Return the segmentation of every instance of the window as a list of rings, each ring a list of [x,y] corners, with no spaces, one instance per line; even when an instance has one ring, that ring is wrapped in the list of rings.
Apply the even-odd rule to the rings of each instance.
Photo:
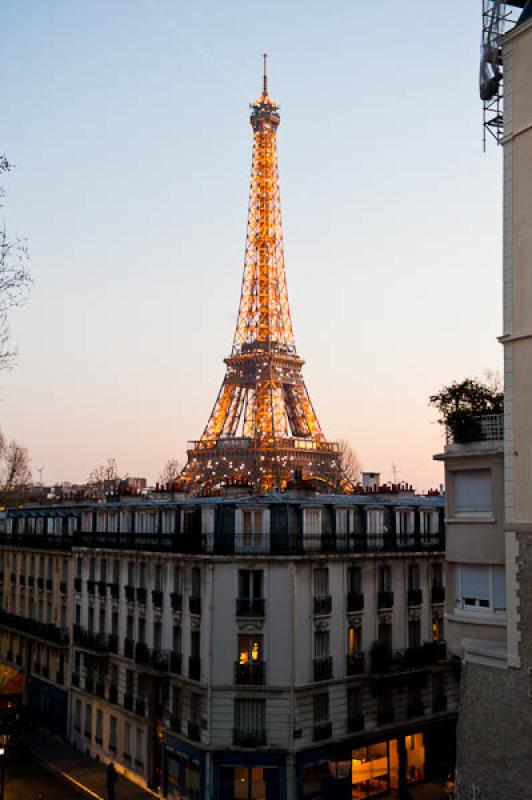
[[[115,559],[112,563],[112,582],[115,584],[119,584],[120,564],[119,560]]]
[[[124,755],[126,759],[131,759],[131,750],[132,728],[130,722],[125,722],[124,729]]]
[[[145,643],[146,639],[146,623],[145,618],[139,617],[138,624],[138,641],[141,643]]]
[[[110,716],[109,725],[109,751],[116,751],[117,747],[117,718],[114,716]]]
[[[391,650],[392,646],[392,627],[390,623],[383,623],[379,623],[378,630],[378,640],[380,644],[390,650]]]
[[[163,568],[162,564],[156,564],[155,569],[155,590],[161,592],[163,591]]]
[[[178,594],[182,594],[183,580],[183,573],[181,565],[174,565],[173,572],[173,589],[174,593]]]
[[[181,717],[182,709],[182,691],[178,686],[174,685],[172,689],[171,709],[172,715],[175,719],[179,719]]]
[[[198,659],[200,658],[200,631],[193,630],[191,633],[191,657]]]
[[[348,719],[353,720],[362,716],[362,690],[359,686],[352,689],[348,689]]]
[[[140,562],[139,569],[139,588],[146,588],[147,567],[145,562]]]
[[[433,616],[432,619],[431,632],[432,630],[432,641],[442,641],[444,638],[444,622],[442,617]]]
[[[96,743],[101,745],[103,742],[103,714],[101,709],[97,707],[96,712],[96,724],[95,739]]]
[[[401,536],[405,536],[414,534],[415,526],[415,514],[413,510],[407,509],[401,509],[395,511],[396,519],[396,531]]]
[[[362,643],[362,630],[361,626],[350,625],[348,628],[348,655],[352,657],[359,655],[363,652]]]
[[[263,570],[239,570],[239,597],[242,599],[246,599],[250,600],[262,598]]]
[[[190,714],[192,722],[199,723],[201,719],[201,695],[196,693],[192,692],[190,698]]]
[[[93,606],[89,606],[88,613],[88,629],[90,633],[94,633],[94,608]]]
[[[262,510],[245,510],[241,512],[242,514],[242,544],[247,547],[254,546],[260,547],[263,541],[264,525],[264,515]]]
[[[111,619],[111,632],[113,636],[117,636],[118,634],[118,630],[119,616],[117,611],[113,611]]]
[[[107,582],[107,560],[105,559],[101,559],[100,564],[100,581],[105,582]]]
[[[141,728],[136,728],[136,740],[135,759],[135,763],[139,766],[143,766],[143,732]]]
[[[126,669],[126,694],[132,696],[134,692],[134,674],[133,670]]]
[[[95,558],[91,557],[89,561],[89,580],[93,581],[95,580],[96,570],[96,563]]]
[[[236,699],[235,702],[235,729],[245,734],[253,736],[260,736],[265,730],[266,724],[266,705],[265,700]]]
[[[491,470],[462,470],[451,473],[454,479],[455,499],[455,510],[457,514],[478,513],[489,513],[492,509],[492,491]]]
[[[84,732],[85,738],[92,739],[92,704],[87,703],[85,707],[85,721]]]
[[[214,507],[204,507],[201,509],[202,531],[203,534],[214,534],[215,516],[215,511]]]
[[[421,645],[421,629],[420,620],[409,620],[408,625],[408,643],[410,648],[419,648]]]
[[[315,631],[314,638],[314,654],[316,659],[325,658],[329,656],[329,631]]]
[[[127,616],[126,627],[126,636],[129,640],[133,640],[134,638],[134,618],[131,614]]]
[[[420,590],[420,569],[418,564],[408,564],[408,590]]]
[[[81,719],[82,705],[81,700],[77,699],[75,700],[74,719],[74,728],[76,732],[81,732]]]
[[[263,655],[263,636],[259,634],[257,635],[239,634],[238,640],[239,654],[239,664],[247,664],[258,661],[262,661]]]
[[[366,526],[368,535],[373,536],[385,534],[384,519],[384,510],[382,509],[373,508],[366,511]]]
[[[128,564],[128,585],[131,586],[135,586],[135,564],[133,561],[129,561]]]
[[[105,610],[104,608],[100,608],[99,613],[99,633],[103,634],[104,632],[105,634],[106,625],[105,614]]]
[[[318,568],[314,570],[314,597],[325,597],[329,595],[329,573],[328,568]]]
[[[353,509],[336,509],[336,533],[346,535],[354,532],[354,513]]]
[[[197,567],[193,567],[191,575],[191,595],[197,597],[201,596],[201,568]]]
[[[61,575],[62,581],[67,581],[68,577],[68,560],[63,558],[62,563],[62,573]],[[23,570],[25,573],[25,557],[24,555]]]
[[[420,511],[420,531],[421,535],[435,534],[439,533],[440,523],[440,516],[438,511],[433,509],[424,509]]]
[[[378,587],[379,591],[384,592],[390,592],[392,584],[391,575],[391,568],[389,565],[385,565],[378,568]]]
[[[506,609],[505,568],[501,566],[475,566],[469,565],[456,568],[456,605],[460,608],[473,610],[502,611]]]
[[[116,686],[118,685],[118,666],[115,664],[111,664],[110,679],[110,681],[111,685]]]
[[[153,626],[153,646],[155,650],[160,650],[162,642],[162,625],[160,621],[156,621]]]
[[[361,568],[357,566],[353,567],[349,567],[347,571],[347,588],[349,593],[358,594],[362,593],[362,581]]]
[[[438,588],[443,588],[443,572],[441,563],[435,563],[431,565],[431,570],[432,586]]]
[[[172,645],[174,653],[179,654],[181,653],[181,627],[177,625],[174,625],[173,628]]]
[[[322,513],[321,509],[303,509],[303,535],[320,535],[322,530]]]
[[[329,721],[329,695],[327,691],[323,693],[315,694],[313,697],[313,721],[315,725]]]

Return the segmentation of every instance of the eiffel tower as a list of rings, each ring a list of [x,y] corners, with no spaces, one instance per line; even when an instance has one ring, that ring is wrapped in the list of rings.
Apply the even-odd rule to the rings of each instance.
[[[282,489],[294,476],[320,482],[325,490],[337,487],[339,482],[339,452],[336,444],[326,441],[310,399],[301,371],[304,362],[297,354],[291,321],[285,273],[276,138],[280,118],[279,108],[269,94],[265,54],[262,95],[251,106],[250,122],[253,130],[253,151],[244,272],[238,317],[231,355],[225,359],[226,374],[209,420],[199,441],[191,442],[187,462],[181,476],[190,491],[214,487],[222,483],[246,484],[258,491]]]

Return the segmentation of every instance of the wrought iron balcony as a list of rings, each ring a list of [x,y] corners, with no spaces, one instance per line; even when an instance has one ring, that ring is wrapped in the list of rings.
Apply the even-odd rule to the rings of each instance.
[[[347,729],[349,733],[357,732],[363,730],[365,726],[365,719],[363,714],[359,714],[361,715],[349,716],[348,719]]]
[[[393,591],[378,591],[378,606],[380,609],[385,608],[392,608],[394,603],[394,595]]]
[[[360,592],[349,592],[347,595],[347,612],[353,612],[362,611],[364,608],[364,594]]]
[[[49,623],[45,623],[32,619],[8,612],[0,610],[0,626],[12,629],[26,634],[33,637],[51,642],[57,645],[65,646],[69,644],[69,639],[68,632],[65,628],[61,628]]]
[[[74,644],[84,649],[90,650],[99,654],[107,654],[109,651],[109,644],[108,635],[101,633],[97,634],[89,631],[78,625],[74,625],[73,634],[74,632]]]
[[[193,680],[200,681],[201,671],[201,659],[197,657],[189,656],[189,678]]]
[[[361,654],[347,655],[347,675],[351,676],[356,675],[364,674],[365,670],[365,656],[362,652]]]
[[[332,738],[332,722],[330,721],[322,723],[318,724],[315,724],[313,728],[313,741],[319,741]]]
[[[119,584],[115,582],[110,582],[108,585],[110,589],[111,597],[114,600],[119,600]]]
[[[313,678],[314,682],[322,681],[331,679],[333,676],[333,661],[331,655],[326,657],[316,658],[313,661]]]
[[[445,641],[439,642],[427,642],[418,647],[413,647],[403,650],[393,651],[387,647],[375,642],[371,651],[371,670],[372,674],[402,672],[414,669],[420,669],[437,663],[447,658]]]
[[[445,587],[443,586],[433,585],[431,591],[431,600],[432,604],[439,604],[444,603],[445,599]]]
[[[171,598],[171,606],[173,611],[182,611],[182,603],[183,597],[181,593],[172,592],[170,596]]]
[[[129,602],[134,602],[135,598],[135,587],[131,585],[125,585],[124,589],[125,591],[126,600]]]
[[[422,604],[423,594],[422,589],[408,589],[408,606],[418,606]]]
[[[263,661],[252,661],[248,663],[241,663],[237,661],[234,666],[235,680],[235,684],[240,685],[264,685],[266,678],[266,663]]]
[[[326,615],[331,614],[332,610],[332,599],[331,595],[325,595],[321,596],[314,597],[314,615]]]
[[[163,602],[163,592],[159,590],[152,590],[152,602],[153,606],[158,608],[162,608]]]
[[[236,615],[242,617],[265,617],[265,602],[264,598],[247,598],[244,597],[236,599]]]
[[[201,615],[201,596],[197,595],[190,595],[189,600],[189,608],[190,612],[197,615]]]
[[[98,583],[98,592],[100,597],[102,598],[106,598],[107,592],[107,585],[106,581],[100,580]]]
[[[267,742],[266,731],[265,729],[260,729],[252,731],[239,729],[233,729],[233,743],[234,745],[246,748],[255,748],[265,746]]]

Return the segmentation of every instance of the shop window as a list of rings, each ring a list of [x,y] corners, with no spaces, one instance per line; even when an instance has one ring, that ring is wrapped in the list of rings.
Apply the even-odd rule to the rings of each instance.
[[[424,780],[425,752],[424,741],[424,737],[422,733],[418,733],[409,736],[405,736],[405,746],[407,758],[407,764],[406,777],[409,784],[417,783]]]
[[[486,469],[484,470],[465,470],[455,471],[451,473],[451,477],[454,482],[455,496],[455,512],[458,514],[490,513],[492,509],[492,488],[491,471]]]
[[[263,660],[263,635],[255,635],[239,634],[239,662],[241,665]]]
[[[352,750],[352,800],[362,800],[379,794],[389,790],[389,758],[387,742],[381,742]]]

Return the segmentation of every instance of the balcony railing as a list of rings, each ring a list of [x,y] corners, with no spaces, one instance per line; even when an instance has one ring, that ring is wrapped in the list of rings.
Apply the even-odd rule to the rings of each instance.
[[[364,729],[365,723],[364,714],[353,716],[348,716],[348,722],[347,727],[348,733],[352,733],[360,731]]]
[[[327,680],[331,679],[333,675],[333,665],[332,656],[313,659],[313,678],[314,682]]]
[[[360,592],[349,592],[347,595],[347,612],[353,612],[362,611],[364,608],[364,594]]]
[[[380,609],[385,608],[392,608],[394,601],[394,595],[393,591],[378,591],[378,606]]]
[[[445,546],[443,529],[438,533],[422,534],[414,533],[405,537],[398,534],[383,533],[379,534],[306,534],[274,531],[260,538],[260,542],[254,544],[250,555],[262,554],[283,555],[306,555],[334,553],[386,552],[435,551],[443,550]],[[64,546],[71,548],[75,546],[157,552],[171,552],[179,554],[246,554],[246,543],[242,534],[228,533],[203,534],[199,532],[178,534],[94,533],[79,532],[68,537],[61,537]],[[58,538],[52,535],[0,534],[0,545],[52,549],[58,546]],[[95,594],[96,580],[88,580],[89,594]],[[127,599],[134,600],[126,593]]]
[[[84,649],[90,650],[96,653],[103,654],[107,654],[109,651],[109,640],[107,635],[102,633],[97,634],[89,631],[78,625],[74,625],[73,633],[74,635],[74,644]]]
[[[1,610],[0,613],[0,626],[12,629],[26,634],[33,637],[45,640],[52,643],[64,646],[68,645],[69,641],[68,630],[65,628],[58,627],[50,623],[44,623],[39,621]]]
[[[443,586],[433,585],[431,591],[431,600],[432,604],[439,604],[444,603],[445,599],[445,587]]]
[[[197,657],[191,656],[189,658],[189,678],[193,680],[199,681],[201,674],[201,659]]]
[[[313,741],[319,741],[332,738],[332,722],[327,722],[322,723],[318,724],[315,724],[313,728]]]
[[[314,596],[314,615],[326,615],[331,614],[332,608],[332,595]]]
[[[265,600],[262,598],[256,598],[236,598],[236,615],[242,617],[265,617]]]
[[[350,676],[364,674],[365,670],[365,654],[357,654],[355,655],[347,655],[347,674]]]
[[[262,661],[250,661],[252,662],[241,664],[243,663],[235,662],[235,668],[234,666],[235,676],[235,684],[242,685],[264,685],[266,678],[266,664]]]
[[[504,440],[504,414],[484,414],[486,415],[471,416],[463,430],[453,432],[447,425],[446,430],[446,444],[463,443],[483,441],[500,441]]]
[[[421,589],[408,589],[408,606],[418,606],[422,604],[423,593]]]
[[[418,647],[413,647],[398,651],[394,651],[382,645],[374,645],[371,652],[371,662],[370,671],[374,674],[399,672],[426,667],[437,663],[447,658],[446,643],[441,641],[439,642],[427,642]]]
[[[267,741],[266,732],[265,728],[252,731],[237,729],[233,729],[233,744],[240,747],[249,748],[255,748],[265,746]]]

